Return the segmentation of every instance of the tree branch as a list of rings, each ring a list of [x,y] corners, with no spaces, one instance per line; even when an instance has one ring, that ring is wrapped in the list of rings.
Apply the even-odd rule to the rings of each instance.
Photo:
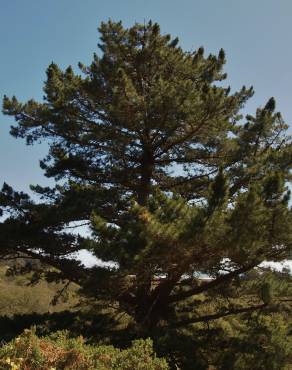
[[[236,309],[232,309],[224,312],[202,316],[195,318],[183,320],[173,324],[172,326],[175,327],[179,327],[184,326],[195,323],[202,322],[207,322],[209,321],[218,319],[226,316],[243,313],[251,312],[253,311],[262,309],[266,307],[268,305],[265,303],[259,305],[240,308]]]
[[[194,295],[199,294],[205,291],[215,287],[221,284],[222,283],[227,282],[231,280],[235,277],[250,270],[259,264],[258,260],[255,264],[255,262],[241,268],[233,271],[227,274],[221,275],[216,279],[189,290],[175,294],[169,297],[169,301],[170,303],[179,301],[185,299]]]

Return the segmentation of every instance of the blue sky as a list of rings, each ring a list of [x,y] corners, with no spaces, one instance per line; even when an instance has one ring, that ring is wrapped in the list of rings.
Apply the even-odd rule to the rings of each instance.
[[[138,0],[77,0],[27,0],[1,0],[0,23],[0,43],[1,47],[0,72],[0,95],[15,95],[22,101],[32,98],[42,99],[42,87],[47,66],[52,60],[63,67],[71,64],[74,68],[79,61],[89,63],[98,41],[97,28],[101,21],[110,19],[123,21],[125,25],[152,20],[159,23],[163,32],[178,36],[184,49],[191,50],[203,45],[206,51],[216,53],[223,46],[227,55],[227,64],[228,82],[234,90],[244,85],[254,85],[256,93],[246,108],[248,112],[253,113],[257,106],[263,105],[271,95],[277,99],[277,106],[288,123],[292,122],[291,86],[292,82],[292,50],[291,46],[292,26],[292,0],[220,0],[150,0],[146,1]],[[35,183],[46,184],[48,180],[44,178],[37,162],[46,152],[46,146],[27,147],[22,141],[11,138],[8,133],[12,120],[0,114],[0,183],[7,182],[17,188],[27,190],[29,185]]]
[[[32,98],[42,100],[42,88],[47,66],[52,60],[64,68],[70,64],[75,68],[79,61],[89,64],[98,42],[97,28],[100,23],[109,19],[122,20],[125,25],[129,26],[136,22],[143,22],[151,19],[161,25],[162,32],[178,36],[182,47],[187,50],[193,50],[202,45],[207,52],[217,53],[221,47],[225,49],[227,57],[228,84],[234,89],[238,89],[244,84],[248,86],[253,85],[256,93],[247,106],[247,111],[253,114],[257,106],[264,105],[269,97],[274,96],[277,101],[277,109],[281,111],[287,122],[292,124],[291,88],[292,84],[292,49],[291,45],[292,27],[292,0],[158,0],[83,0],[26,0],[0,0],[0,42],[1,48],[0,71],[0,97],[15,95],[22,101]],[[13,120],[0,114],[0,187],[4,181],[18,189],[28,190],[30,184],[47,184],[48,180],[43,175],[38,166],[39,160],[46,152],[46,145],[28,147],[20,140],[15,140],[9,136],[9,127]],[[89,257],[85,255],[83,260]]]

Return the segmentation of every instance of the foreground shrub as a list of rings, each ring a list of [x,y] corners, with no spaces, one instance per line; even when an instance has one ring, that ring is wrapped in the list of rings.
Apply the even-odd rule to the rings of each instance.
[[[168,365],[164,359],[157,358],[153,350],[151,339],[133,341],[130,348],[122,350],[109,346],[94,346],[86,344],[82,337],[74,338],[69,338],[67,332],[59,332],[47,337],[38,337],[33,330],[25,330],[23,334],[0,348],[0,369],[7,370],[61,370],[65,369],[86,370],[131,370],[135,369],[140,370],[168,370]]]

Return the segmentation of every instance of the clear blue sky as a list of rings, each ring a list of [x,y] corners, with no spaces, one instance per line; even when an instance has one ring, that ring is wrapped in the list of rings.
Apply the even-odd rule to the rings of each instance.
[[[244,84],[254,86],[256,93],[247,107],[249,112],[253,113],[256,107],[264,104],[271,95],[277,99],[277,107],[283,114],[288,123],[292,123],[292,103],[291,99],[292,75],[292,49],[291,45],[292,27],[292,0],[286,0],[146,0],[83,0],[26,0],[0,0],[0,38],[1,48],[0,71],[0,95],[15,95],[22,101],[30,98],[41,99],[46,66],[52,61],[64,67],[70,64],[76,67],[78,61],[89,63],[98,41],[97,27],[100,22],[109,18],[123,21],[126,26],[152,19],[160,24],[162,31],[179,37],[183,48],[190,50],[203,45],[207,52],[217,52],[223,46],[227,55],[227,64],[228,82],[234,90]],[[38,160],[46,153],[45,146],[26,147],[22,141],[10,138],[8,133],[11,120],[0,114],[0,185],[5,181],[17,188],[27,190],[29,185],[37,183],[43,184],[47,182],[38,168]]]

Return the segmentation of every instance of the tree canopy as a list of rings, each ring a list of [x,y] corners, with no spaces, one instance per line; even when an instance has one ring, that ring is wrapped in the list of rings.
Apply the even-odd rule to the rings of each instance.
[[[47,68],[43,103],[32,100],[22,104],[14,97],[4,97],[3,113],[15,117],[15,124],[11,129],[11,136],[25,139],[28,146],[45,140],[49,145],[49,154],[39,162],[46,176],[55,180],[55,187],[31,186],[34,198],[5,184],[0,194],[0,211],[6,216],[0,225],[0,256],[27,255],[41,260],[57,269],[46,273],[57,279],[69,279],[79,284],[87,296],[115,301],[145,332],[160,327],[183,327],[198,322],[205,322],[229,315],[263,309],[277,298],[268,282],[262,283],[260,273],[252,284],[248,276],[264,261],[282,261],[290,256],[292,241],[292,213],[289,205],[292,158],[292,148],[286,125],[272,98],[252,115],[242,115],[245,104],[253,94],[252,87],[233,92],[225,83],[227,76],[223,69],[226,53],[221,49],[217,55],[205,55],[202,47],[194,51],[184,51],[179,45],[178,39],[161,33],[157,23],[137,24],[130,28],[111,21],[101,24],[99,50],[89,67],[79,63],[80,74],[75,73],[70,65],[64,72],[54,62]],[[69,255],[85,248],[102,260],[113,262],[113,268],[98,266],[87,268]],[[87,237],[71,232],[75,224],[88,224],[92,234]],[[238,297],[248,297],[239,303]],[[206,274],[210,279],[201,280]],[[199,299],[205,293],[207,299]]]

